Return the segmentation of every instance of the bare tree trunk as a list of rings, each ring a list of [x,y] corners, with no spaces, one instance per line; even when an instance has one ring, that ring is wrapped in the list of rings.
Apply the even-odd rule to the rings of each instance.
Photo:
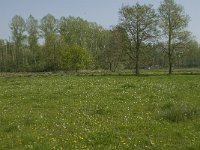
[[[0,57],[0,61],[1,67],[0,65],[0,70],[2,73],[3,60],[3,55],[2,57],[3,53],[3,48],[4,47],[0,48],[0,54],[1,52]]]
[[[34,54],[34,67],[36,68],[37,61],[36,60],[36,56]]]
[[[135,66],[136,64],[135,69],[136,72],[135,72],[137,76],[140,74],[139,71],[139,59],[140,45],[139,32],[139,20],[137,23],[137,37],[136,41],[137,39],[136,46],[136,63]]]
[[[168,33],[169,31],[168,35],[169,33],[168,37],[169,35],[168,40],[168,52],[169,66],[169,75],[173,74],[172,73],[172,64],[173,66],[172,60],[172,56],[173,52],[172,54],[171,43],[172,45],[171,41],[172,35],[171,20],[171,16],[169,12],[169,27],[168,31],[169,29]]]
[[[141,74],[139,72],[139,47],[137,45],[136,52],[136,57],[135,70],[136,75],[137,75]]]
[[[169,75],[172,74],[172,67],[173,63],[172,62],[172,58],[171,45],[171,37],[169,37],[169,40],[168,51],[169,65]]]
[[[12,61],[14,65],[15,62],[15,47],[12,46],[11,53],[12,51]]]
[[[171,76],[172,72],[172,63],[169,63],[169,73]]]
[[[112,63],[110,61],[109,65],[109,69],[112,73]]]
[[[172,58],[172,54],[171,49],[171,45],[172,44],[168,45],[168,50],[169,64],[169,74],[172,74],[172,65],[173,67]],[[171,39],[170,42],[168,43],[171,43]]]
[[[57,70],[56,69],[56,68],[55,65],[56,67],[55,62],[55,56],[56,44],[54,42],[53,49],[53,71]]]
[[[22,66],[24,72],[25,64],[25,51],[26,50],[22,49]]]
[[[8,59],[7,57],[9,49],[9,42],[6,42],[6,46],[5,57],[5,70],[7,73],[7,69]]]

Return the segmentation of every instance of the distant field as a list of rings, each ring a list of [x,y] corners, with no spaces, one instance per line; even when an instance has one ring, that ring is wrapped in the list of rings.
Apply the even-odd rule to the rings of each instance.
[[[55,149],[59,150],[64,149],[69,150],[78,149],[108,150],[115,149],[140,150],[147,149],[159,150],[163,149],[170,150],[200,150],[200,75],[174,75],[170,76],[164,75],[134,77],[136,76],[119,76],[115,75],[95,76],[79,76],[62,74],[48,75],[15,75],[5,74],[0,77],[0,149],[36,149],[40,150]]]

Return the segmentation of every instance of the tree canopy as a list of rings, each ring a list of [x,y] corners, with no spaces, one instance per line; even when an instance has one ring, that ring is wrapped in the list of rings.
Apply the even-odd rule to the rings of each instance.
[[[157,31],[157,21],[158,23],[157,15],[155,11],[152,7],[152,5],[140,5],[139,3],[135,3],[137,4],[133,6],[123,6],[120,11],[121,25],[126,31],[128,35],[130,42],[130,49],[129,54],[135,61],[135,68],[137,76],[139,73],[139,63],[141,51],[141,47],[143,43],[147,43],[152,42],[152,40],[156,37]]]
[[[189,22],[189,18],[186,14],[183,7],[172,0],[163,0],[156,11],[153,5],[136,3],[133,5],[122,6],[119,11],[120,23],[107,29],[96,23],[88,21],[80,17],[64,16],[57,18],[49,13],[40,20],[31,15],[26,19],[18,15],[14,16],[11,21],[10,26],[12,38],[8,40],[0,40],[0,71],[4,72],[33,71],[57,71],[62,70],[67,71],[85,69],[98,69],[114,71],[121,70],[135,70],[136,75],[140,75],[140,69],[163,68],[169,68],[169,74],[171,74],[173,68],[188,67],[200,67],[200,50],[198,42],[193,38],[191,33],[186,29]]]

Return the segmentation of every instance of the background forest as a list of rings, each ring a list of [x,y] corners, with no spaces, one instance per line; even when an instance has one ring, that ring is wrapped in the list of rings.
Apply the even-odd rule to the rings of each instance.
[[[169,68],[169,73],[172,73],[172,68],[195,68],[200,67],[200,48],[198,43],[187,30],[187,26],[190,18],[185,14],[182,6],[177,4],[172,0],[164,0],[156,11],[152,5],[141,5],[138,3],[132,6],[122,6],[119,12],[120,20],[119,24],[109,29],[106,29],[94,22],[90,22],[79,17],[75,17],[71,16],[67,17],[55,18],[52,14],[48,14],[39,21],[31,15],[27,18],[23,18],[18,15],[14,16],[9,24],[12,37],[8,40],[0,40],[0,72],[32,72],[55,71],[76,71],[85,69],[92,70],[100,69],[113,71],[122,70],[131,70],[136,69],[136,74],[139,74],[139,69]]]

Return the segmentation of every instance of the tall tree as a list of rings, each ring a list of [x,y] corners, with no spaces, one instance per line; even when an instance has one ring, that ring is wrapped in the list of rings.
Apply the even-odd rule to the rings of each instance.
[[[69,45],[73,45],[75,44],[80,46],[83,47],[87,48],[87,45],[86,40],[88,36],[89,24],[89,22],[79,17],[75,18],[70,16],[66,18],[62,16],[59,22],[59,31],[62,36],[65,40],[65,42],[69,44]]]
[[[185,30],[188,24],[189,18],[184,12],[183,6],[176,4],[174,0],[164,0],[161,4],[159,8],[160,27],[161,27],[164,37],[165,42],[166,40],[168,58],[169,70],[169,74],[172,74],[172,70],[174,58],[175,58],[176,51],[177,47],[179,50],[181,45],[184,45],[183,41],[186,41],[189,34]]]
[[[56,54],[59,49],[57,49],[58,45],[59,37],[57,34],[58,29],[57,22],[56,18],[52,15],[51,14],[47,14],[47,15],[43,17],[41,21],[40,28],[42,32],[42,34],[45,40],[44,51],[45,58],[46,64],[46,70],[51,71],[55,71],[56,67],[57,69],[56,58]]]
[[[113,29],[109,31],[106,32],[106,37],[105,35],[106,41],[105,49],[103,49],[101,55],[102,53],[101,59],[102,63],[106,63],[105,65],[105,69],[108,69],[108,67],[110,71],[114,71],[119,68],[122,67],[124,67],[123,64],[126,59],[127,59],[125,54],[124,56],[124,52],[126,48],[127,50],[128,40],[129,42],[127,34],[124,29],[119,26],[115,26],[117,27],[113,27]]]
[[[62,46],[63,45],[61,37],[59,35],[55,34],[51,33],[53,34],[49,34],[47,38],[44,46],[45,58],[46,63],[45,70],[50,71],[55,71],[59,69],[60,69],[62,58],[63,49]]]
[[[37,63],[37,57],[36,59],[38,52],[37,52],[39,48],[38,44],[39,34],[38,26],[39,27],[38,21],[31,15],[30,15],[26,22],[26,27],[28,34],[28,41],[30,52],[31,50],[32,60],[35,68]]]
[[[11,22],[10,27],[12,34],[12,40],[14,41],[15,45],[15,50],[14,54],[16,63],[16,67],[21,67],[19,66],[24,64],[24,54],[23,43],[26,37],[25,34],[26,28],[26,24],[24,20],[21,16],[16,15],[16,16],[13,17]]]
[[[151,42],[152,39],[156,37],[155,36],[157,32],[157,16],[154,9],[152,7],[154,6],[150,5],[140,5],[138,2],[136,5],[130,6],[123,6],[120,11],[121,26],[125,28],[125,29],[128,34],[129,38],[131,42],[131,47],[129,53],[130,56],[133,56],[132,59],[135,59],[135,71],[136,75],[139,75],[139,66],[142,42],[143,43]]]
[[[42,34],[46,41],[46,38],[48,38],[48,35],[55,34],[57,31],[57,22],[56,18],[52,15],[51,14],[47,14],[47,15],[43,17],[41,21],[40,28],[42,32]]]

